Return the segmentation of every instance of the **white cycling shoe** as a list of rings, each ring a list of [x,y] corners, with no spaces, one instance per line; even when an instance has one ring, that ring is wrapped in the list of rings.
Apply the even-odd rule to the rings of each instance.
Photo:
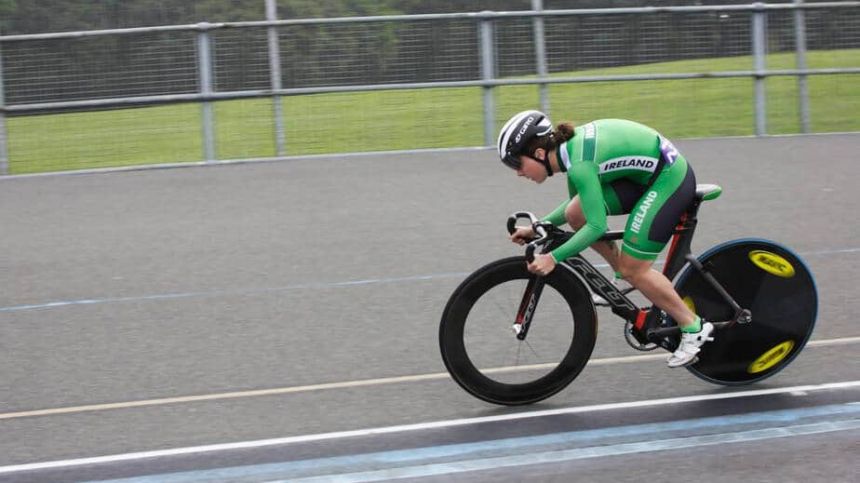
[[[624,279],[618,278],[614,278],[612,282],[618,290],[625,294],[633,290],[634,288],[629,282]],[[595,305],[600,306],[609,306],[609,303],[601,296],[595,293],[592,293],[592,300]]]
[[[713,324],[706,322],[702,324],[701,331],[696,333],[682,333],[681,341],[679,346],[675,352],[668,357],[667,361],[669,368],[681,367],[695,363],[698,359],[697,354],[700,352],[701,348],[706,342],[715,340],[711,335],[714,330]]]

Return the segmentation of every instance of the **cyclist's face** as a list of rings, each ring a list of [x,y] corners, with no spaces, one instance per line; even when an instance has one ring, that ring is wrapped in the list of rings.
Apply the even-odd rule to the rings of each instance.
[[[543,165],[533,158],[525,155],[520,155],[519,158],[522,166],[517,171],[518,176],[525,177],[539,184],[545,181],[547,177],[546,170]]]

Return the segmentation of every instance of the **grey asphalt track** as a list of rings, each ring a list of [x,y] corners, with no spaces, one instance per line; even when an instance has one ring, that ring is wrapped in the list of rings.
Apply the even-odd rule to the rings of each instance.
[[[564,182],[553,177],[540,187],[502,168],[488,149],[436,153],[320,158],[227,166],[0,179],[0,432],[0,466],[493,415],[528,410],[717,393],[723,390],[657,361],[592,365],[565,391],[538,406],[524,409],[497,408],[473,399],[447,378],[204,399],[132,406],[130,402],[442,373],[437,340],[438,318],[450,293],[467,273],[494,259],[520,253],[507,239],[504,226],[508,213],[524,209],[545,214],[565,196]],[[702,207],[694,252],[732,238],[753,236],[782,241],[804,257],[817,278],[820,298],[819,322],[812,341],[859,337],[857,274],[860,269],[860,231],[857,226],[860,134],[677,141],[701,182],[722,184],[724,196]],[[857,342],[809,347],[787,370],[754,388],[772,388],[860,379]],[[620,322],[603,309],[595,359],[638,355],[623,342]],[[838,460],[843,451],[856,451],[860,434],[855,429],[832,439],[846,444],[829,446],[805,439],[797,441]],[[616,482],[635,479],[635,474],[614,473]],[[750,476],[761,462],[746,457]]]

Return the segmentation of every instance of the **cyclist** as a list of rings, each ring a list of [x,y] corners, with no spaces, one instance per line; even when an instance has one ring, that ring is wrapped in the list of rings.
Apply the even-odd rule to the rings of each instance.
[[[558,226],[568,223],[576,232],[569,240],[549,253],[537,255],[528,268],[533,274],[548,275],[558,262],[573,256],[590,246],[606,259],[619,278],[627,281],[678,323],[682,333],[680,346],[667,360],[669,367],[680,367],[695,362],[701,346],[712,339],[713,325],[703,321],[686,306],[668,279],[660,272],[652,269],[652,264],[671,236],[681,217],[695,196],[696,183],[693,171],[671,142],[649,127],[629,120],[613,119],[596,120],[575,128],[571,123],[560,123],[554,131],[548,117],[535,109],[517,113],[501,129],[497,144],[502,162],[521,176],[540,184],[557,172],[565,173],[570,197],[542,220]],[[597,241],[608,230],[607,215],[629,214],[620,251],[614,241]],[[519,227],[511,236],[512,241],[521,245],[535,236],[531,227]]]

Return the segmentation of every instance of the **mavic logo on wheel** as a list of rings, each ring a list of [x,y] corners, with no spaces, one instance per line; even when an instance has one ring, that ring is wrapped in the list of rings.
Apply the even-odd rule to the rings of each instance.
[[[751,374],[762,372],[774,366],[785,358],[791,351],[794,347],[795,343],[791,340],[788,340],[777,345],[766,352],[758,358],[747,368],[747,372]]]
[[[795,276],[795,269],[786,259],[773,253],[761,250],[754,250],[749,253],[749,259],[757,266],[763,270],[774,275],[785,278],[789,278]]]

